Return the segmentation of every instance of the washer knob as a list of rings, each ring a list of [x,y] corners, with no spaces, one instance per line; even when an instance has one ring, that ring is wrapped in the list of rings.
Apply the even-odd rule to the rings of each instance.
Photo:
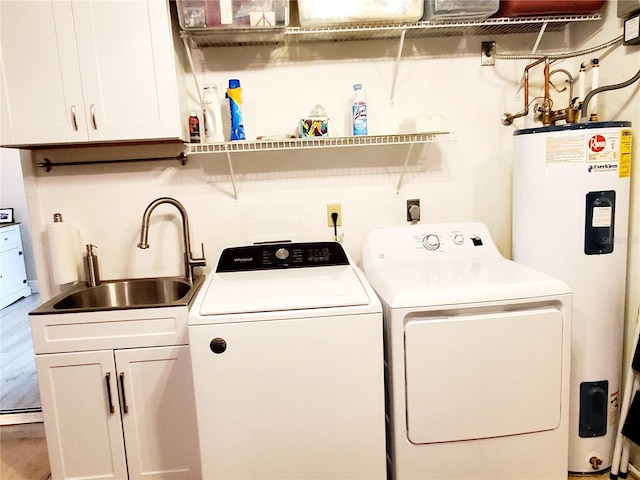
[[[458,245],[462,245],[464,241],[464,237],[462,234],[458,233],[455,233],[453,239],[454,244]]]
[[[437,234],[429,234],[424,237],[423,242],[422,242],[424,247],[428,250],[433,251],[437,250],[440,246],[440,240]]]
[[[223,338],[217,337],[213,339],[212,339],[210,343],[210,348],[212,352],[216,354],[220,354],[224,352],[225,351],[227,347],[227,343],[226,342]]]
[[[289,252],[287,249],[283,248],[279,248],[275,253],[275,255],[278,259],[283,260],[287,259],[289,256]]]

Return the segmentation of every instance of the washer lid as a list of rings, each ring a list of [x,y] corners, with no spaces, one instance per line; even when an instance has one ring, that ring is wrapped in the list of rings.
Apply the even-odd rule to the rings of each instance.
[[[213,273],[199,311],[200,316],[212,315],[323,308],[368,305],[370,301],[366,291],[351,265],[304,268]]]

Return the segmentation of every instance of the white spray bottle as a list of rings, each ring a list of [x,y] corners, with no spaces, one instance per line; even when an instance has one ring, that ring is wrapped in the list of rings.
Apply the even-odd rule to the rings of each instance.
[[[206,84],[203,88],[203,103],[204,129],[205,141],[208,143],[217,143],[225,141],[223,130],[221,112],[221,103],[216,84]]]

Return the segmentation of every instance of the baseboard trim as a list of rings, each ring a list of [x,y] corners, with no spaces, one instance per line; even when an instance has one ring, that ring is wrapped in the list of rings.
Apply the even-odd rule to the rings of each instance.
[[[0,414],[0,426],[18,425],[22,425],[34,423],[39,423],[43,422],[43,416],[41,410],[40,412],[18,413]]]

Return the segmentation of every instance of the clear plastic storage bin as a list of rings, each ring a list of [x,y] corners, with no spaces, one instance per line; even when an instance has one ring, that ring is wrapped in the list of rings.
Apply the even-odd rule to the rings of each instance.
[[[178,17],[181,28],[185,30],[212,28],[228,29],[239,28],[285,28],[289,23],[290,9],[289,0],[177,0]]]
[[[459,19],[463,20],[480,19],[486,18],[492,15],[498,11],[500,4],[500,0],[425,0],[425,13],[423,20],[431,21],[444,20],[454,20]]]
[[[423,0],[298,0],[298,5],[300,25],[304,27],[309,26],[326,26],[357,23],[361,24],[365,23],[400,22],[415,22],[423,16]]]

